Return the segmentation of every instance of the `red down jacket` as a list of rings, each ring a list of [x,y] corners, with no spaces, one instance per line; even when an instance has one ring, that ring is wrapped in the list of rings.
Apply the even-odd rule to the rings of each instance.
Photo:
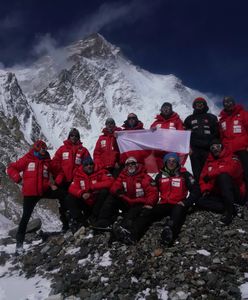
[[[152,178],[146,174],[145,169],[141,166],[139,166],[137,171],[134,175],[130,175],[125,168],[120,174],[112,186],[110,192],[114,195],[118,195],[126,202],[131,206],[138,203],[142,203],[146,205],[154,206],[157,202],[158,198],[158,192],[156,186],[152,185]]]
[[[176,204],[181,201],[183,201],[186,199],[189,189],[190,188],[187,187],[186,178],[183,174],[187,172],[189,174],[186,169],[182,167],[178,173],[173,176],[169,176],[166,174],[160,173],[159,180],[158,178],[158,183],[160,195],[160,199],[159,204],[165,204],[167,203],[172,204]]]
[[[71,182],[72,181],[75,169],[79,167],[81,164],[83,159],[86,157],[90,156],[89,151],[84,147],[83,147],[81,142],[79,141],[75,144],[73,144],[69,139],[64,141],[64,145],[61,146],[56,152],[52,160],[52,165],[53,167],[56,171],[56,175],[55,182],[59,185],[63,183],[63,181],[67,182]]]
[[[7,173],[14,182],[19,183],[22,179],[23,183],[22,188],[22,192],[23,196],[42,196],[48,189],[50,185],[49,177],[51,170],[51,160],[49,155],[47,152],[47,157],[43,159],[39,159],[38,157],[34,155],[34,150],[32,149],[26,154],[21,158],[15,162],[10,163],[7,168]],[[20,173],[23,172],[22,178]]]
[[[112,176],[107,170],[103,169],[95,172],[89,175],[86,174],[83,170],[83,166],[80,166],[76,171],[74,176],[73,181],[69,187],[69,188],[68,192],[77,198],[82,198],[83,193],[89,193],[92,195],[87,200],[83,199],[82,199],[86,204],[90,206],[94,204],[95,203],[94,192],[96,192],[102,189],[106,188],[110,188],[114,180]]]
[[[155,121],[151,124],[150,128],[156,128],[154,127],[168,129],[180,130],[184,130],[183,123],[178,114],[174,112],[173,112],[170,118],[166,119],[160,114],[156,116],[156,117]]]
[[[228,148],[224,148],[221,153],[219,158],[215,159],[211,153],[210,153],[206,161],[200,176],[199,185],[200,183],[201,192],[203,193],[207,191],[212,192],[216,192],[218,195],[218,189],[215,185],[215,181],[218,175],[225,173],[229,174],[234,180],[240,190],[241,197],[243,197],[245,193],[245,184],[243,180],[243,170],[239,160]],[[207,175],[208,179],[208,182],[205,182],[204,179]]]
[[[112,168],[114,167],[116,162],[119,163],[120,158],[120,154],[116,139],[115,135],[114,137],[114,133],[115,132],[111,133],[105,128],[102,130],[103,134],[98,139],[93,154],[94,161],[97,166],[99,169],[104,168]],[[114,131],[120,131],[121,129],[122,128],[115,127]]]
[[[244,150],[248,148],[248,112],[245,111],[241,105],[235,105],[234,110],[229,115],[225,110],[221,110],[219,124],[220,122],[220,133],[221,139],[224,145],[229,147],[234,152],[240,150]]]

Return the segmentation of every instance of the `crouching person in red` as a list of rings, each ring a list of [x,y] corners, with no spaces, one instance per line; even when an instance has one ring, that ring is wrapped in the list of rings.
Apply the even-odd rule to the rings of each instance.
[[[55,185],[51,184],[49,180],[51,175],[51,161],[49,153],[47,151],[47,146],[44,141],[38,140],[30,151],[21,158],[15,162],[9,164],[7,168],[7,173],[12,180],[17,183],[22,183],[23,205],[23,211],[20,223],[18,229],[16,237],[16,252],[19,253],[23,251],[23,243],[25,238],[26,228],[34,208],[38,202],[42,198],[47,198],[58,199],[63,202],[64,198],[64,192],[59,190]],[[22,177],[19,173],[23,172]]]
[[[72,182],[68,190],[69,194],[66,199],[66,203],[71,215],[72,219],[71,229],[74,234],[82,225],[86,226],[89,224],[89,220],[94,223],[98,217],[101,208],[103,204],[109,193],[109,189],[112,184],[114,180],[112,176],[108,171],[104,169],[97,171],[94,170],[94,163],[91,157],[87,157],[82,160],[82,164],[76,171]]]
[[[170,218],[161,234],[161,243],[167,246],[171,246],[178,235],[185,220],[188,209],[200,196],[200,190],[193,177],[185,168],[180,166],[179,157],[176,153],[169,153],[164,156],[163,160],[164,164],[163,168],[156,177],[155,179],[159,192],[159,197],[160,199],[157,205],[151,210],[151,217],[152,221],[156,221],[161,220],[164,216],[169,216]]]
[[[113,197],[108,198],[103,207],[99,216],[98,226],[106,227],[112,224],[116,219],[120,210],[122,211],[124,217],[121,222],[115,222],[113,226],[113,234],[115,239],[127,244],[131,244],[139,239],[145,232],[149,223],[147,219],[152,208],[157,201],[158,197],[157,189],[151,177],[147,175],[143,166],[137,163],[137,160],[133,157],[129,157],[125,162],[125,167],[112,186],[110,191]]]
[[[200,187],[203,195],[196,204],[201,208],[224,214],[220,221],[226,225],[231,223],[233,218],[236,213],[234,203],[242,204],[245,194],[245,183],[243,179],[243,171],[239,160],[229,149],[224,147],[220,140],[215,139],[211,142],[210,149],[210,153],[207,159],[200,176]]]

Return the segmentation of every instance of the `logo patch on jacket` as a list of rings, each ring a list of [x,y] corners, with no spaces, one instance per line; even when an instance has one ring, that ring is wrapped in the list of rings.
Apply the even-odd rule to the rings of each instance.
[[[101,147],[106,147],[106,140],[101,140]]]
[[[170,123],[169,125],[169,129],[177,129],[175,127],[175,123]]]
[[[75,164],[80,165],[81,164],[81,160],[79,152],[78,154],[77,152],[75,160]]]
[[[43,170],[43,177],[48,178],[48,173],[49,175],[48,171],[48,168],[45,164]]]
[[[124,182],[122,183],[125,191],[127,191],[127,184],[128,183]]]
[[[28,169],[26,170],[30,171],[34,171],[35,169],[35,163],[34,162],[30,162],[28,165]]]
[[[233,133],[242,133],[242,130],[241,125],[234,125],[233,128]]]
[[[225,121],[221,123],[221,126],[223,130],[226,130],[226,122]]]
[[[62,155],[62,159],[65,160],[69,159],[69,152],[63,152]]]
[[[85,189],[85,182],[86,181],[82,180],[81,179],[80,184],[81,189]]]
[[[180,187],[181,179],[179,178],[173,178],[171,184],[172,186],[176,187]]]

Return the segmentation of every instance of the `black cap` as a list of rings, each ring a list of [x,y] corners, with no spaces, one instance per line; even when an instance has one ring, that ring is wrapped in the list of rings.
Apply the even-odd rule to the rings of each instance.
[[[164,102],[161,107],[161,109],[165,107],[169,107],[172,111],[172,104],[168,102]]]
[[[112,124],[116,125],[115,124],[115,122],[113,118],[107,118],[105,122],[105,125]]]
[[[69,133],[68,137],[69,139],[71,135],[74,135],[78,137],[78,139],[80,139],[80,135],[78,130],[76,128],[72,128]]]

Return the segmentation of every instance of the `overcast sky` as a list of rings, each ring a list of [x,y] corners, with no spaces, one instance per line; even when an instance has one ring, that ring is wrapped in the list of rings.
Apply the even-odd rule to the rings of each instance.
[[[21,0],[11,0],[1,3],[0,18],[0,66],[5,67],[31,62],[40,54],[43,47],[49,47],[49,43],[56,47],[64,46],[93,32],[99,32],[110,42],[120,47],[126,56],[135,64],[153,73],[168,74],[173,74],[181,79],[185,85],[201,91],[220,95],[220,102],[223,95],[233,95],[238,102],[246,103],[248,96],[248,4],[247,0],[169,0],[123,0],[117,1],[83,0]]]

